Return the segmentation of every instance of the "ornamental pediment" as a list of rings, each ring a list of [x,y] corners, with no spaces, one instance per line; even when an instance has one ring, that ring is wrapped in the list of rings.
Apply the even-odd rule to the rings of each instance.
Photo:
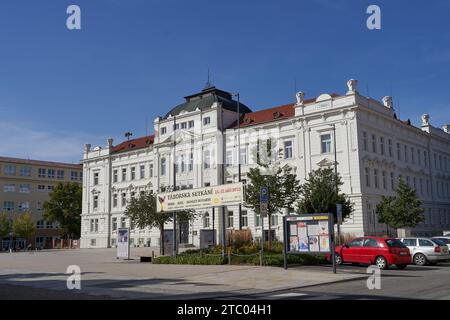
[[[329,167],[334,165],[335,163],[335,162],[327,158],[325,158],[316,163],[319,167]]]

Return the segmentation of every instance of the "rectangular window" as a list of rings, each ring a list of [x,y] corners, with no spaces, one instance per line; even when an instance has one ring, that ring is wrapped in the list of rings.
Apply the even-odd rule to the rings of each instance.
[[[210,150],[205,150],[204,153],[204,169],[209,169],[211,165],[211,163]]]
[[[38,192],[45,192],[45,185],[38,185]]]
[[[438,154],[434,153],[434,165],[435,169],[438,169],[437,160],[437,155]]]
[[[417,193],[417,181],[416,177],[413,177],[413,186]]]
[[[145,167],[144,165],[140,165],[140,179],[145,179]]]
[[[331,151],[331,134],[323,134],[325,135],[321,135],[321,153],[330,153]]]
[[[52,185],[48,185],[47,188],[48,191],[53,191],[54,190],[54,186]]]
[[[74,180],[78,180],[78,172],[76,171],[71,171],[71,178],[72,182]]]
[[[420,194],[423,195],[424,194],[423,189],[423,180],[421,177],[419,181],[420,185]]]
[[[96,210],[98,209],[98,195],[94,195],[93,198],[93,209]]]
[[[193,171],[193,162],[194,164],[193,157],[193,152],[190,152],[189,158],[188,169],[190,172]]]
[[[407,147],[408,146],[404,145],[404,161],[407,162],[408,162],[408,152]]]
[[[422,152],[424,153],[424,166],[427,167],[428,165],[427,151]]]
[[[375,153],[377,152],[377,146],[376,139],[376,135],[372,134],[372,152]]]
[[[167,131],[166,127],[162,127],[161,130],[161,135],[165,135]]]
[[[42,211],[42,203],[41,202],[37,202],[36,209],[38,211]]]
[[[227,150],[226,153],[226,166],[228,167],[232,166],[233,162],[233,154],[232,150]]]
[[[381,155],[385,155],[385,142],[384,137],[380,137],[380,149]]]
[[[248,227],[248,218],[247,211],[243,210],[241,212],[241,226],[244,227]]]
[[[188,128],[193,128],[194,126],[194,120],[190,120],[188,123]]]
[[[241,165],[246,165],[247,163],[247,150],[246,148],[242,148],[241,147],[239,156],[240,162]]]
[[[15,184],[5,184],[3,187],[3,191],[6,192],[15,192]]]
[[[152,162],[149,166],[149,177],[152,178],[153,176],[153,164]]]
[[[30,193],[31,189],[31,188],[30,184],[21,184],[19,187],[19,192],[22,193]]]
[[[366,167],[365,170],[365,171],[366,187],[370,187],[370,169]]]
[[[118,170],[116,169],[114,170],[113,171],[113,182],[116,183],[118,182]]]
[[[40,220],[36,221],[36,228],[39,229],[44,229],[45,227],[45,221],[43,220]]]
[[[203,119],[203,125],[205,125],[205,126],[210,124],[210,119],[211,121],[210,117],[206,117],[204,118]]]
[[[14,211],[14,201],[4,201],[3,204],[3,211]]]
[[[391,185],[391,189],[394,190],[395,188],[395,181],[394,174],[392,171],[390,174]]]
[[[166,158],[162,158],[161,161],[161,174],[162,176],[166,175]]]
[[[53,169],[48,169],[47,173],[47,177],[50,179],[54,179],[55,177],[55,170]]]
[[[39,168],[38,171],[38,177],[41,178],[45,178],[46,176],[46,169],[44,168]]]
[[[13,176],[17,175],[16,174],[16,166],[14,165],[5,165],[4,168],[4,175]]]
[[[126,197],[126,193],[122,193],[121,196],[121,206],[124,207],[126,206],[126,201],[127,203]]]
[[[64,179],[64,170],[60,170],[62,169],[58,170],[57,171],[57,179]]]
[[[418,165],[421,166],[421,161],[422,163],[421,158],[421,153],[420,149],[417,149],[417,157]]]
[[[271,217],[271,225],[273,226],[277,226],[278,224],[278,214],[272,214]]]
[[[387,188],[386,172],[385,171],[382,171],[382,177],[383,189],[387,189]]]
[[[184,122],[182,123],[181,124],[181,129],[186,129],[187,128],[187,124],[188,123]]]
[[[392,141],[390,138],[388,141],[388,149],[389,157],[393,157],[392,142]]]
[[[112,231],[116,231],[117,229],[117,218],[115,217],[113,218],[112,219]]]
[[[136,176],[136,167],[131,167],[131,181],[135,180]]]
[[[233,215],[233,211],[228,211],[227,218],[227,228],[232,228],[234,225]]]
[[[363,149],[364,151],[368,151],[368,143],[367,132],[363,131]]]
[[[27,167],[29,166],[25,167],[21,167],[20,170],[20,176],[26,177],[30,177],[31,175],[31,167]]]
[[[397,143],[397,158],[400,162],[401,158],[401,150],[400,143]]]
[[[261,216],[259,214],[255,214],[255,227],[257,227],[261,226]]]
[[[117,207],[118,203],[118,194],[113,194],[113,206],[114,208]]]
[[[179,124],[178,123],[173,126],[174,131],[179,129]]]
[[[284,144],[284,155],[285,159],[289,159],[293,158],[293,145],[292,141],[285,141]]]
[[[122,168],[122,174],[121,181],[123,182],[127,180],[127,170],[126,168]]]
[[[379,189],[377,188],[379,188],[378,179],[378,170],[376,169],[374,169],[374,182],[375,188]]]
[[[414,148],[412,147],[410,148],[411,156],[411,160],[412,164],[415,164],[415,155]]]
[[[121,228],[126,228],[126,219],[127,218],[123,217],[121,219]]]
[[[24,201],[19,203],[19,207],[18,208],[20,212],[25,212],[29,211],[30,207],[30,205],[28,201]]]
[[[99,172],[94,172],[94,185],[98,185],[99,183]]]

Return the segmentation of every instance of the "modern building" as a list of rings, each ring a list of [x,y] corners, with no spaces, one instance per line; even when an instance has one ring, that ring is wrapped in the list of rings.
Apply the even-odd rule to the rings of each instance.
[[[57,184],[61,182],[76,182],[81,184],[83,175],[82,164],[71,164],[45,161],[31,160],[4,157],[0,157],[0,200],[1,210],[9,215],[11,219],[28,212],[32,214],[36,221],[37,232],[32,242],[32,246],[47,247],[51,245],[53,239],[58,239],[61,235],[61,231],[56,223],[47,222],[42,218],[43,212],[43,203],[49,199],[49,195]],[[2,248],[5,249],[9,248],[9,237],[2,240]],[[15,244],[25,246],[25,239],[15,239]]]
[[[185,102],[169,110],[167,114],[154,120],[154,134],[115,144],[109,138],[106,147],[91,148],[89,144],[85,146],[83,158],[83,204],[81,246],[87,248],[114,246],[118,227],[131,227],[131,244],[142,246],[160,245],[159,231],[155,229],[140,230],[131,225],[124,213],[128,201],[142,192],[159,192],[173,187],[174,175],[177,189],[201,187],[239,181],[239,163],[241,168],[241,180],[246,183],[248,169],[256,165],[252,155],[259,142],[269,136],[276,140],[281,166],[290,165],[302,183],[311,171],[320,167],[333,167],[335,163],[344,183],[342,189],[354,204],[354,211],[343,223],[342,232],[354,235],[381,235],[386,233],[386,226],[377,222],[375,209],[382,196],[392,195],[399,176],[415,188],[424,205],[426,220],[411,231],[417,235],[433,235],[450,228],[450,125],[442,129],[432,126],[429,115],[423,115],[421,127],[414,127],[410,121],[402,121],[396,115],[391,97],[386,96],[380,101],[358,94],[356,79],[347,81],[348,91],[343,95],[325,93],[306,101],[302,92],[297,93],[295,102],[253,112],[237,100],[238,96],[209,86],[201,92],[185,97]],[[235,207],[199,209],[196,220],[179,226],[177,233],[180,242],[200,246],[204,235],[215,233],[219,242],[223,224],[228,229],[250,228],[255,239],[263,237],[260,217],[244,206],[240,209]],[[280,212],[271,216],[271,236],[278,238],[282,236],[282,216],[288,212]],[[264,217],[264,225],[266,230],[269,222]],[[172,229],[172,224],[166,224],[166,230]],[[265,239],[270,233],[265,230]]]

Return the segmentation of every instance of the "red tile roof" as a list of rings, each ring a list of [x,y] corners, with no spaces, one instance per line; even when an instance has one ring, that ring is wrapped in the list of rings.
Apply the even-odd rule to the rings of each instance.
[[[73,164],[58,162],[45,161],[37,160],[25,159],[9,157],[0,157],[0,162],[12,163],[21,164],[37,165],[42,166],[60,168],[69,168],[73,169],[82,170],[82,164]]]
[[[266,123],[279,120],[291,118],[295,116],[295,103],[290,103],[292,104],[288,104],[261,110],[245,114],[240,118],[240,128],[244,127],[251,126],[263,123]],[[230,129],[239,127],[236,120],[229,128]],[[315,102],[316,98],[310,99],[304,101],[305,104]]]
[[[154,135],[148,135],[150,136],[145,136],[130,140],[125,141],[117,145],[112,147],[112,153],[115,153],[127,151],[144,148],[154,143]]]

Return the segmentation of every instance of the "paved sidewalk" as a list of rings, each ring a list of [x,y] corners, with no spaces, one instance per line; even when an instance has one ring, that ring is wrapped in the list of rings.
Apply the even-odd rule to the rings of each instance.
[[[286,270],[274,267],[236,266],[221,265],[217,266],[182,265],[155,265],[148,263],[141,263],[137,260],[122,261],[115,259],[115,249],[84,249],[80,250],[59,250],[28,253],[0,253],[0,284],[23,285],[38,288],[67,291],[66,282],[68,276],[66,272],[68,265],[78,265],[82,271],[81,294],[119,299],[173,299],[218,298],[234,295],[258,293],[302,287],[361,278],[367,276],[356,273],[343,273],[333,274],[330,268],[326,267],[314,269],[298,267]],[[140,255],[151,255],[151,248],[139,248],[132,251],[132,257],[136,258]]]

